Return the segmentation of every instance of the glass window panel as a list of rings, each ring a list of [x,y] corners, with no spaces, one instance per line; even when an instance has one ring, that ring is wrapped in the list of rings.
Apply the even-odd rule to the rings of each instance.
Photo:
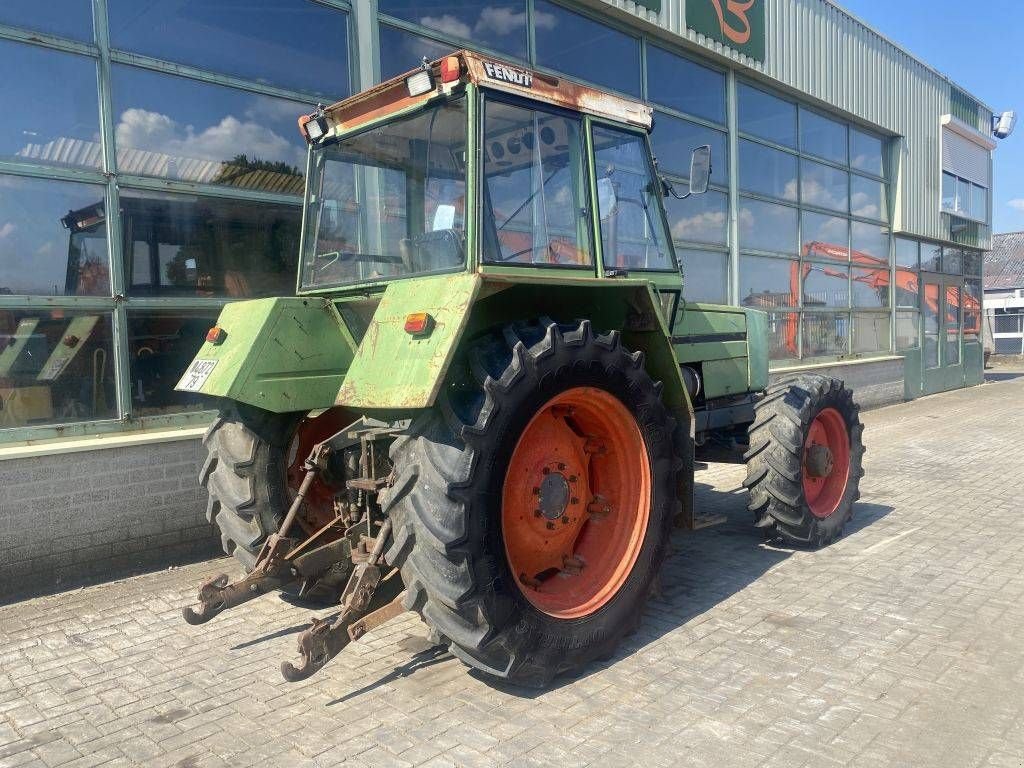
[[[658,160],[661,171],[688,178],[692,152],[696,147],[706,144],[711,146],[712,167],[710,179],[712,183],[724,186],[728,186],[728,168],[727,141],[725,133],[705,126],[662,113],[656,113],[654,120],[654,129],[650,135],[653,153]]]
[[[462,0],[379,0],[378,7],[380,12],[432,29],[445,35],[460,39],[522,59],[527,58],[527,12],[525,0],[489,0],[485,3]]]
[[[536,0],[534,7],[536,58],[539,65],[636,96],[640,95],[640,59],[639,40],[599,22],[568,10],[546,0]]]
[[[805,159],[800,159],[801,176],[800,189],[803,203],[846,213],[849,209],[849,173],[826,165]]]
[[[950,328],[946,334],[946,350],[945,365],[960,365],[960,335],[959,330]]]
[[[283,87],[343,97],[349,94],[347,13],[305,0],[276,0],[272,3],[255,0],[182,0],[149,4],[140,10],[138,0],[108,0],[111,46],[118,48]]]
[[[790,360],[797,359],[799,355],[799,313],[795,312],[779,313],[773,312],[768,314],[768,332],[769,354],[770,360]]]
[[[918,348],[920,344],[919,335],[919,312],[900,310],[895,313],[896,331],[896,351],[901,351]]]
[[[853,215],[882,221],[888,221],[888,207],[886,197],[886,185],[882,182],[854,174],[851,177],[851,211]]]
[[[890,350],[890,315],[882,313],[862,313],[854,312],[852,316],[853,328],[853,352],[858,353],[866,353],[886,351]]]
[[[92,3],[88,0],[50,0],[43,2],[36,0],[3,0],[0,4],[0,22],[37,31],[90,42],[93,38]],[[4,84],[9,87],[11,83],[8,81]]]
[[[982,282],[978,280],[967,279],[965,283],[962,295],[963,307],[963,330],[966,341],[977,341],[981,333],[982,327],[982,309],[983,305]]]
[[[725,75],[654,45],[647,45],[647,70],[648,96],[650,100],[681,112],[698,116],[723,124],[726,119]]]
[[[672,240],[678,242],[691,242],[726,245],[728,238],[728,196],[724,193],[709,190],[707,193],[680,200],[670,196],[664,200]]]
[[[956,191],[957,181],[956,177],[943,171],[942,178],[942,210],[953,211],[957,211]]]
[[[717,303],[724,304],[728,302],[728,253],[692,249],[680,249],[675,253],[682,263],[683,273],[683,296],[687,301]]]
[[[890,263],[889,254],[889,231],[886,227],[858,222],[851,222],[852,260],[854,264],[877,266],[886,266]]]
[[[936,368],[939,363],[939,285],[930,282],[924,284],[924,294],[921,301],[923,325],[923,355],[924,363],[927,368]]]
[[[833,259],[849,261],[849,219],[847,219],[804,210],[801,214],[801,236],[803,241],[801,252],[804,256]]]
[[[983,187],[976,185],[971,185],[971,213],[974,218],[983,221],[987,220],[988,213],[987,190]]]
[[[154,176],[182,181],[235,186],[278,193],[302,195],[307,147],[296,127],[297,116],[312,110],[309,105],[125,66],[113,66],[113,99],[118,168],[121,174]]]
[[[883,139],[851,127],[850,134],[850,157],[852,167],[879,176],[884,176]]]
[[[896,306],[911,307],[917,308],[920,302],[919,295],[919,280],[918,273],[913,270],[897,268],[895,272],[895,276],[894,297]]]
[[[942,267],[942,271],[951,274],[961,274],[963,269],[963,264],[962,251],[955,248],[946,248],[943,250]]]
[[[848,350],[848,346],[850,327],[850,319],[848,313],[804,313],[802,319],[802,334],[803,354],[804,358],[845,355]]]
[[[797,159],[794,155],[747,140],[739,140],[739,185],[741,190],[792,201],[796,201],[798,197],[797,170]]]
[[[852,303],[854,307],[877,308],[889,307],[889,298],[890,274],[888,266],[879,268],[853,268],[852,273]]]
[[[418,67],[424,57],[432,61],[452,52],[454,46],[450,43],[443,43],[383,24],[379,28],[379,52],[382,81],[405,73]]]
[[[485,107],[484,205],[489,221],[485,226],[485,259],[494,262],[575,266],[590,265],[592,261],[588,232],[589,222],[583,197],[582,132],[580,120],[490,100]],[[615,179],[635,193],[632,173],[627,165]],[[626,226],[623,238],[636,233],[633,215]],[[629,192],[624,187],[621,194],[628,196]],[[509,148],[520,148],[515,154]]]
[[[799,266],[798,262],[794,260],[752,256],[740,256],[739,271],[739,296],[741,306],[765,309],[792,307],[797,306],[796,288]]]
[[[941,262],[942,250],[942,246],[925,243],[921,243],[921,269],[929,271],[939,271]]]
[[[743,249],[760,250],[796,255],[798,251],[798,208],[747,198],[740,198],[738,229],[739,246]]]
[[[849,306],[849,270],[846,266],[828,265],[806,262],[801,267],[803,275],[803,307],[831,307],[844,308]]]
[[[847,165],[847,128],[845,124],[830,119],[808,110],[800,108],[800,135],[802,151],[843,165]]]
[[[0,294],[111,296],[107,242],[107,229],[104,198],[105,191],[102,186],[24,177],[0,176]]]
[[[598,195],[601,206],[600,220],[604,266],[644,270],[674,270],[663,219],[659,214],[660,185],[656,183],[646,150],[644,137],[634,133],[594,125],[593,136],[595,169],[598,176]],[[606,199],[610,191],[612,200]]]
[[[202,345],[208,329],[216,323],[219,312],[215,309],[192,309],[188,310],[128,310],[128,338],[133,414],[143,416],[217,408],[214,399],[194,393],[174,391],[175,386]]]
[[[110,313],[99,311],[52,310],[0,310],[0,429],[113,418],[117,416],[114,383],[114,362]]]
[[[4,98],[9,107],[0,118],[0,157],[21,162],[99,168],[102,164],[102,150],[99,139],[98,97],[95,62],[91,58],[9,41],[0,41],[0,70],[10,74],[4,81]]]
[[[257,296],[290,295],[294,292],[301,226],[301,208],[297,206],[191,195],[155,193],[123,189],[120,196],[125,259],[125,280],[130,296],[194,296],[240,298]]]
[[[957,201],[956,208],[957,212],[967,216],[972,215],[971,206],[971,185],[968,181],[961,179],[957,179]]]
[[[983,257],[982,252],[965,249],[963,252],[963,273],[969,276],[976,275],[980,275],[982,270]]]
[[[894,238],[895,250],[895,265],[915,269],[919,267],[919,246],[918,241],[899,237]]]
[[[738,115],[740,131],[772,141],[785,146],[796,147],[797,109],[795,104],[785,101],[741,82],[738,86]]]

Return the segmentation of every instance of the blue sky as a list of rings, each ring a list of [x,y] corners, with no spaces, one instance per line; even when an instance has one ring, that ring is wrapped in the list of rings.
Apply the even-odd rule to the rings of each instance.
[[[1019,0],[903,0],[896,2],[876,0],[839,0],[841,5],[979,98],[998,112],[1015,108],[1019,116],[1017,129],[1010,138],[999,142],[994,157],[993,232],[1024,231],[1024,3]]]

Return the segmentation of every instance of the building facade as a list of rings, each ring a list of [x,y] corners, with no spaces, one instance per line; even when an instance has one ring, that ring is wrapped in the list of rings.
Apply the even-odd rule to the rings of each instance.
[[[704,197],[666,201],[689,300],[739,304],[769,311],[773,370],[838,370],[865,404],[888,402],[981,381],[981,254],[991,245],[991,109],[828,0],[759,0],[743,5],[710,0],[494,0],[276,0],[272,3],[202,0],[140,5],[132,0],[6,1],[0,5],[0,60],[9,74],[7,108],[0,118],[0,483],[0,578],[32,571],[115,569],[172,548],[178,554],[208,547],[194,478],[201,434],[212,417],[211,404],[172,388],[224,303],[243,298],[294,292],[306,157],[295,118],[455,48],[468,47],[646,101],[656,109],[652,144],[663,172],[683,182],[691,147],[708,143],[713,149],[712,187]],[[40,514],[53,526],[76,519],[46,546],[25,531]]]

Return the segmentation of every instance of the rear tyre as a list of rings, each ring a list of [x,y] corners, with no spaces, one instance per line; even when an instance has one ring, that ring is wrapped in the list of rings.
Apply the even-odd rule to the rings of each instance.
[[[510,325],[477,341],[454,369],[435,409],[422,415],[392,446],[391,457],[399,475],[380,501],[394,524],[385,559],[400,568],[407,591],[406,607],[417,611],[445,645],[468,665],[516,684],[540,687],[559,674],[611,655],[621,638],[637,624],[666,552],[672,520],[679,508],[676,482],[681,463],[673,444],[675,423],[660,400],[661,387],[644,371],[642,354],[624,349],[616,332],[594,337],[588,320],[565,325],[546,320]]]
[[[818,547],[830,543],[840,536],[845,525],[852,517],[854,503],[860,498],[859,483],[863,475],[862,460],[864,450],[859,410],[850,390],[839,380],[815,375],[802,375],[781,381],[769,387],[766,397],[755,406],[755,420],[749,429],[750,447],[746,454],[747,476],[744,482],[750,493],[749,508],[754,514],[755,525],[765,530],[768,537],[788,544]]]

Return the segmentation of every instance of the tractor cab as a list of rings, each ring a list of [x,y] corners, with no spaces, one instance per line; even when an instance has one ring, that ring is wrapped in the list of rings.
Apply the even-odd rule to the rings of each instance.
[[[431,63],[348,100],[300,119],[300,129],[311,146],[299,283],[299,293],[340,292],[399,279],[459,271],[494,273],[516,268],[553,269],[573,277],[621,277],[635,273],[662,273],[678,284],[678,271],[660,199],[673,190],[659,178],[646,139],[652,123],[651,108],[549,75],[521,69],[464,50]],[[710,167],[710,148],[696,149],[690,183],[693,193],[705,190]]]

